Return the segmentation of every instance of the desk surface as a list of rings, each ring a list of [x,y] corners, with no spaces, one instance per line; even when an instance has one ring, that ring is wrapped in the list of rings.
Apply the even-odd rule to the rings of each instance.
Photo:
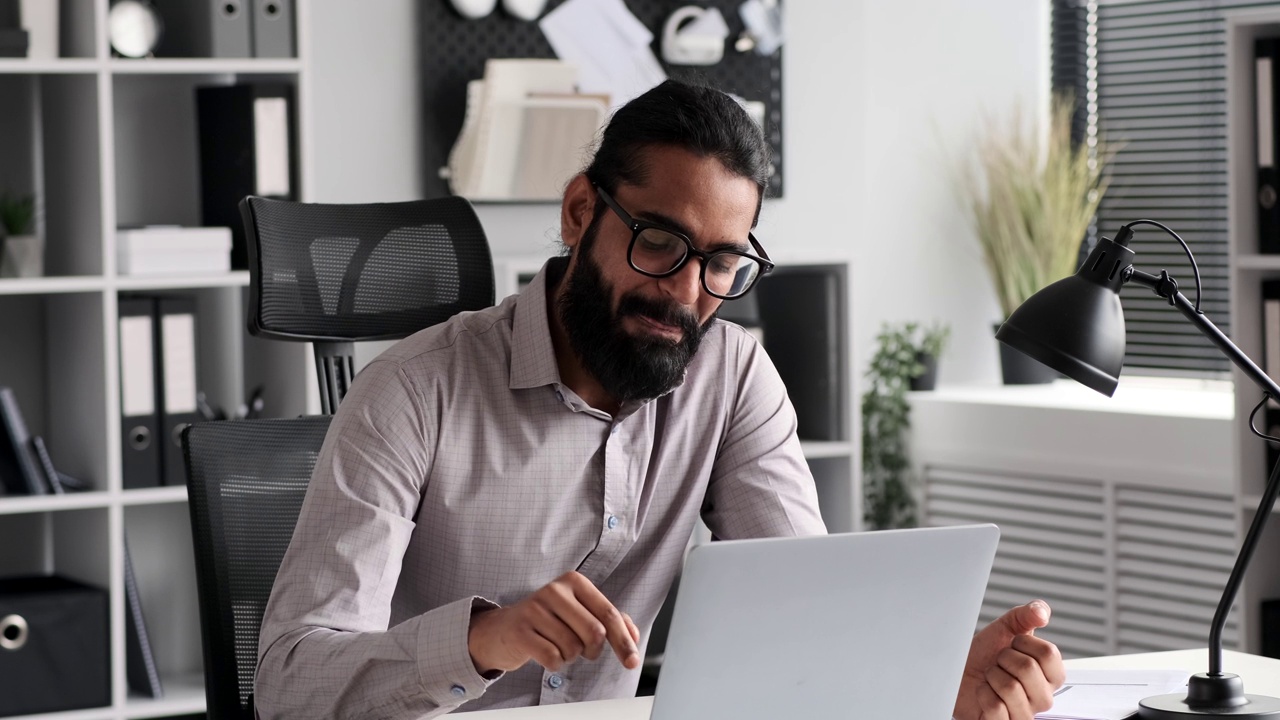
[[[463,713],[458,716],[472,720],[648,720],[653,698],[643,697],[504,710]],[[1206,650],[1185,650],[1071,660],[1065,664],[1070,668],[1123,669],[1183,669],[1190,673],[1207,671],[1208,658]],[[1224,655],[1224,670],[1241,676],[1244,681],[1246,693],[1280,697],[1280,660],[1227,651]]]

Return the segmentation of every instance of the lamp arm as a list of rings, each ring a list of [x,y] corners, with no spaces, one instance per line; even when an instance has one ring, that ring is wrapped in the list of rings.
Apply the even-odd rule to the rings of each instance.
[[[1176,282],[1165,273],[1153,275],[1131,267],[1126,272],[1126,282],[1135,282],[1151,289],[1159,296],[1166,299],[1241,370],[1249,379],[1275,399],[1280,401],[1280,386],[1268,376],[1246,355],[1203,313],[1196,310],[1194,306],[1177,288]]]
[[[1156,276],[1130,267],[1125,270],[1125,282],[1134,282],[1152,289],[1157,295],[1168,300],[1250,379],[1273,398],[1280,400],[1280,388],[1211,321],[1190,302],[1177,288],[1177,284],[1165,271]],[[1208,645],[1210,657],[1209,676],[1222,676],[1222,631],[1249,564],[1280,491],[1280,461],[1272,469],[1264,495],[1245,538],[1213,619]]]

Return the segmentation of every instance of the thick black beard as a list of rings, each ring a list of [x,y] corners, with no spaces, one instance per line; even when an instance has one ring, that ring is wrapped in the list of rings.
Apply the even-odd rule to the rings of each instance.
[[[586,369],[616,401],[623,402],[656,398],[676,387],[683,379],[685,370],[715,318],[700,326],[695,315],[684,310],[675,303],[654,301],[633,292],[622,296],[616,313],[609,308],[614,289],[604,279],[599,266],[591,256],[590,249],[596,232],[593,226],[580,244],[576,268],[562,280],[566,284],[557,304],[560,318],[573,349]],[[660,338],[635,338],[623,330],[622,319],[629,315],[645,317],[681,328],[682,340],[675,342]]]

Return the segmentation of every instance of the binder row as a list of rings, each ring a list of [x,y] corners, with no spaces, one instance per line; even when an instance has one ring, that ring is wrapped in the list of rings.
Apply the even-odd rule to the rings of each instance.
[[[294,0],[154,0],[154,4],[164,22],[165,29],[157,49],[157,55],[226,58],[256,57],[265,58],[290,58],[295,56],[294,29]]]
[[[196,357],[195,300],[188,297],[126,296],[119,300],[119,333],[123,484],[126,489],[185,484],[185,470],[181,446],[181,431],[198,419]]]
[[[1255,48],[1256,149],[1257,153],[1257,190],[1256,197],[1258,212],[1259,253],[1280,254],[1280,178],[1277,174],[1275,155],[1280,138],[1280,129],[1275,122],[1280,116],[1275,105],[1276,99],[1280,97],[1277,86],[1280,76],[1280,38],[1264,38],[1256,41]]]

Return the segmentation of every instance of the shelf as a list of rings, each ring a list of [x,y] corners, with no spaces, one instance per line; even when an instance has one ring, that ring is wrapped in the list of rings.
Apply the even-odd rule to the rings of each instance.
[[[24,278],[9,278],[0,280],[0,295],[17,295],[59,293],[91,292],[100,291],[105,288],[105,280],[98,276],[54,276],[50,277]]]
[[[17,496],[0,497],[0,515],[8,515],[109,507],[110,495],[102,490],[59,495]]]
[[[95,73],[102,67],[97,60],[89,58],[66,58],[50,60],[32,60],[24,58],[7,58],[0,60],[0,74],[90,74]]]
[[[126,701],[123,715],[128,718],[149,718],[202,713],[206,710],[206,699],[203,680],[201,675],[178,675],[174,676],[161,676],[161,682],[165,697],[158,699],[144,698],[130,694]]]
[[[1247,516],[1252,516],[1256,511],[1262,500],[1262,495],[1247,495],[1241,497],[1241,507]],[[1280,514],[1280,500],[1272,507],[1272,514]]]
[[[188,491],[186,486],[169,486],[139,489],[130,489],[122,491],[122,505],[129,506],[186,502],[188,498]]]
[[[844,458],[853,454],[853,444],[845,441],[801,441],[802,451],[806,459]]]
[[[124,276],[116,278],[113,284],[115,289],[128,291],[225,287],[246,287],[249,283],[249,271],[232,271],[232,272],[213,275],[169,275],[150,277],[134,277]]]
[[[111,720],[117,717],[116,712],[110,707],[88,709],[9,717],[5,720]]]
[[[1240,254],[1236,259],[1237,267],[1242,270],[1280,270],[1280,254]]]
[[[152,58],[139,60],[115,59],[108,61],[107,66],[114,74],[158,75],[165,74],[293,74],[301,71],[302,63],[296,59],[226,58],[166,58],[160,59]]]

